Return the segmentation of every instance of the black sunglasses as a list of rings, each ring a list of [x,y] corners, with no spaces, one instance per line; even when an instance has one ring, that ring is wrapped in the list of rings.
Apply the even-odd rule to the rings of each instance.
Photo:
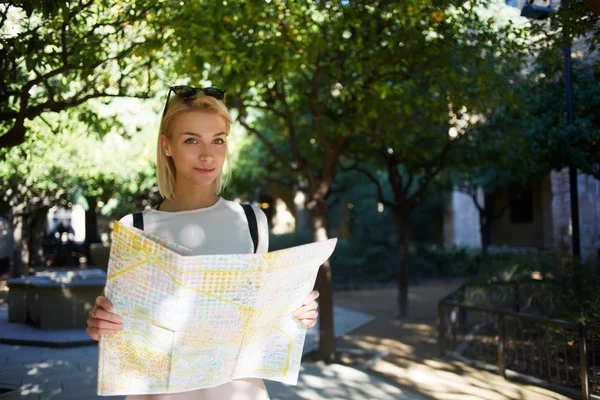
[[[175,93],[177,95],[182,97],[187,100],[196,95],[200,91],[204,93],[205,95],[213,97],[224,102],[225,96],[226,91],[215,87],[197,88],[185,85],[178,86],[171,86],[169,90],[167,100],[164,109],[163,113],[163,117],[165,116],[171,92]]]

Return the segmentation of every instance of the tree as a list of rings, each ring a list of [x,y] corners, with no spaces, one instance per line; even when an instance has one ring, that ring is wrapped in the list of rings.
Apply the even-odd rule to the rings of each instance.
[[[424,2],[407,6],[403,25],[397,26],[406,51],[399,66],[375,65],[370,69],[371,79],[379,84],[373,88],[379,96],[372,99],[376,113],[365,120],[360,139],[353,149],[354,157],[348,164],[368,176],[376,186],[379,201],[392,209],[398,230],[399,263],[397,268],[398,302],[398,315],[405,318],[408,314],[409,216],[422,201],[431,186],[449,165],[460,143],[466,139],[465,130],[480,123],[495,108],[511,101],[511,93],[505,89],[507,83],[515,79],[524,60],[527,33],[524,28],[516,27],[499,20],[517,17],[515,10],[502,4],[483,1],[474,3],[450,2],[440,7]],[[393,192],[392,200],[383,195],[380,179],[364,164],[385,170]],[[496,18],[487,16],[492,9]]]
[[[314,241],[327,240],[327,196],[334,178],[336,167],[352,132],[343,115],[357,112],[351,102],[342,101],[331,91],[342,82],[351,85],[352,79],[343,69],[349,45],[342,36],[348,28],[361,22],[357,6],[322,2],[311,4],[307,2],[270,4],[266,5],[233,0],[226,7],[209,2],[194,3],[174,12],[173,18],[181,22],[175,29],[176,54],[185,55],[186,59],[173,67],[179,74],[194,75],[193,83],[204,78],[228,89],[227,105],[236,111],[239,123],[261,141],[273,159],[278,161],[278,168],[287,172],[286,181],[297,182],[297,187],[306,193],[306,207],[311,217]],[[333,314],[330,266],[328,262],[321,267],[317,280],[317,286],[320,291],[320,328],[321,358],[327,361],[334,361]],[[211,16],[200,25],[193,16],[200,14]]]
[[[86,210],[86,247],[89,254],[89,244],[99,242],[96,222],[100,204],[107,204],[112,198],[131,198],[135,201],[121,201],[130,205],[128,211],[151,188],[155,186],[155,169],[152,160],[153,143],[143,139],[148,133],[142,130],[124,135],[120,130],[121,124],[116,124],[110,132],[101,139],[95,136],[86,134],[87,125],[78,118],[76,107],[63,114],[52,114],[31,122],[29,134],[24,144],[10,148],[0,149],[0,179],[3,195],[1,214],[12,216],[15,233],[14,259],[17,264],[14,274],[24,273],[40,259],[35,256],[41,252],[42,224],[48,210],[54,206],[70,207],[74,204],[82,204]],[[129,135],[132,140],[123,139]]]
[[[573,97],[575,121],[574,125],[568,125],[564,117],[565,101],[565,92],[562,74],[551,75],[549,66],[539,65],[536,71],[538,75],[536,81],[532,86],[532,92],[537,94],[535,101],[530,103],[525,114],[532,117],[527,120],[522,120],[523,131],[529,140],[536,145],[538,152],[538,162],[548,165],[548,169],[560,170],[566,167],[571,163],[578,169],[600,180],[600,117],[597,112],[600,107],[600,86],[598,79],[600,72],[594,74],[590,67],[585,65],[576,65],[574,72]]]
[[[526,130],[537,143],[543,154],[540,158],[554,169],[562,169],[570,164],[586,173],[599,179],[600,173],[600,159],[597,154],[600,140],[600,122],[597,111],[600,104],[600,86],[597,82],[600,75],[600,59],[597,52],[600,41],[600,16],[582,2],[575,0],[561,1],[560,7],[554,12],[549,14],[549,22],[532,23],[532,33],[537,39],[531,46],[531,53],[534,58],[531,68],[531,91],[536,94],[528,110],[533,117],[526,126]],[[573,63],[573,107],[575,124],[570,125],[565,120],[566,98],[566,83],[564,74],[565,50],[567,43],[572,44],[581,60],[573,59],[572,54],[568,55]]]
[[[12,147],[24,143],[28,128],[28,122],[40,117],[45,113],[54,113],[85,104],[89,99],[131,96],[145,98],[152,92],[155,73],[152,68],[156,58],[153,54],[153,49],[159,47],[165,37],[151,22],[163,12],[162,2],[138,0],[125,3],[117,1],[57,2],[35,0],[24,2],[10,2],[0,7],[0,126],[0,148]],[[81,118],[97,129],[96,133],[100,135],[111,129],[111,122],[101,119],[89,109],[82,108],[80,114]]]
[[[14,244],[13,248],[14,274],[18,276],[27,272],[29,267],[35,263],[42,241],[40,225],[45,220],[48,209],[57,204],[68,204],[70,192],[61,183],[68,172],[63,168],[57,165],[47,163],[49,150],[54,144],[38,140],[39,135],[34,132],[28,138],[25,143],[21,146],[10,149],[0,149],[0,181],[2,197],[0,204],[0,213],[8,218],[9,222],[13,226]]]
[[[532,180],[541,178],[550,171],[548,163],[541,160],[541,153],[536,141],[531,141],[532,137],[527,135],[525,126],[537,117],[527,110],[532,101],[529,86],[522,82],[510,88],[515,92],[516,103],[497,107],[487,117],[484,122],[465,131],[465,140],[461,141],[447,173],[456,189],[470,196],[479,214],[479,222],[481,241],[481,255],[484,260],[487,256],[487,251],[491,241],[491,228],[494,221],[501,217],[510,206],[510,200],[498,207],[494,207],[494,194],[500,190],[511,188],[513,193],[518,193],[520,188],[526,187]]]

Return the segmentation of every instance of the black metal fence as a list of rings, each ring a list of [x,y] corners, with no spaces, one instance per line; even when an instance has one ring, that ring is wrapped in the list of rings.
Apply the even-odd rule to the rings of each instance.
[[[545,305],[535,303],[536,296],[531,296],[539,281],[502,283],[482,286],[466,285],[439,302],[439,343],[442,356],[446,355],[450,350],[455,357],[466,359],[488,369],[495,370],[503,376],[518,376],[538,384],[546,385],[584,399],[600,398],[600,326],[548,318],[526,313],[521,309],[534,310]]]

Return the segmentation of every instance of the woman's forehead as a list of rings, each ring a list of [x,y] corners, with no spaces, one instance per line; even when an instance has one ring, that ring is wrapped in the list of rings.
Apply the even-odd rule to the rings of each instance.
[[[175,133],[192,132],[202,135],[203,134],[213,134],[219,132],[225,132],[226,130],[225,121],[219,115],[202,112],[187,112],[177,116],[174,122],[174,129]]]

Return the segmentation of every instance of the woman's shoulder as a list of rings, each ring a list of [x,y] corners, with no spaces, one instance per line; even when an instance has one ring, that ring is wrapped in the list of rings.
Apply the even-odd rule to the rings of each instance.
[[[257,218],[266,221],[266,215],[262,209],[257,205],[256,204],[244,203],[240,203],[236,201],[229,200],[222,198],[224,205],[228,207],[237,211],[242,211],[243,209],[242,204],[250,204]]]
[[[121,223],[126,225],[133,226],[133,212],[122,217],[119,221]],[[152,211],[156,211],[157,205],[153,207],[144,209],[143,211],[137,211],[140,212],[144,215]]]
[[[120,219],[119,222],[120,223],[124,225],[133,226],[133,214],[127,214]]]

